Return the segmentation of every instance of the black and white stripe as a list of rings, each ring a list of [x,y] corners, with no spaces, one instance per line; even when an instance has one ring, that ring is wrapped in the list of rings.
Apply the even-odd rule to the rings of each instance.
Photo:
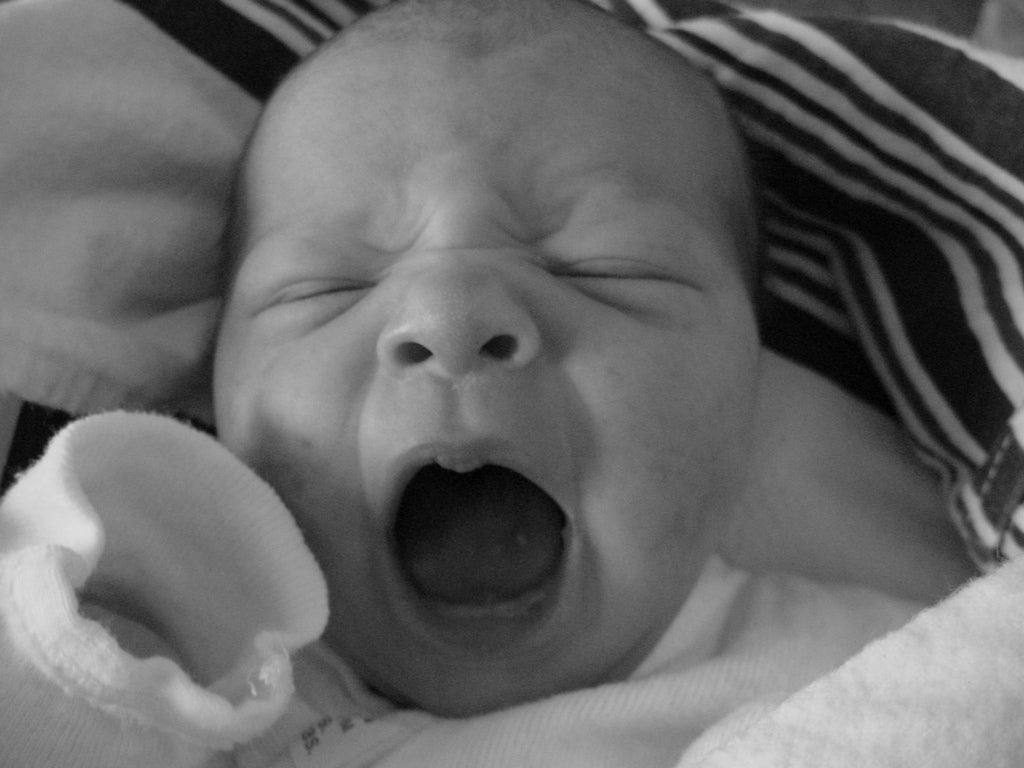
[[[166,33],[259,100],[265,100],[279,81],[297,62],[358,17],[387,2],[383,0],[163,0],[120,0],[148,18]]]
[[[978,558],[986,562],[1017,553],[1021,514],[997,511],[971,481],[989,460],[1013,413],[1024,403],[1024,185],[1019,177],[1024,156],[1018,131],[993,131],[979,115],[1024,117],[1024,95],[1018,85],[940,41],[894,25],[836,20],[801,20],[770,12],[674,21],[644,5],[645,20],[657,26],[651,33],[712,74],[724,90],[761,165],[760,176],[778,211],[805,222],[797,227],[828,249],[838,289],[871,362],[926,459],[939,469],[957,495],[958,518]],[[767,246],[791,266],[796,258],[821,263],[791,244],[801,238],[790,231],[782,242],[769,222]]]

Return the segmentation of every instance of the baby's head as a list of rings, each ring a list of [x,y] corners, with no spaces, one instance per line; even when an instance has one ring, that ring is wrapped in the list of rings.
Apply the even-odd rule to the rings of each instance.
[[[647,655],[686,599],[746,479],[759,346],[749,290],[756,229],[743,152],[715,88],[668,49],[596,10],[571,0],[410,0],[365,18],[303,65],[275,95],[254,137],[241,181],[235,235],[237,267],[223,323],[216,364],[216,418],[221,438],[275,487],[292,510],[325,572],[333,601],[327,639],[373,686],[396,699],[446,714],[467,714],[625,676]]]

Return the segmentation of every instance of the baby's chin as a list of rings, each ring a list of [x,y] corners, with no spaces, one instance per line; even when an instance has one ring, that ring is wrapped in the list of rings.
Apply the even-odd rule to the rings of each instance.
[[[608,628],[602,621],[608,616],[598,608],[597,591],[567,572],[554,595],[532,598],[530,605],[512,606],[488,614],[467,610],[418,610],[411,624],[402,627],[403,637],[394,635],[384,638],[356,670],[373,689],[401,706],[415,707],[444,717],[468,717],[624,679],[647,657],[666,626],[661,622],[623,643],[621,637],[635,633],[637,626]]]
[[[467,717],[540,699],[557,693],[598,684],[621,674],[602,658],[587,659],[580,642],[580,627],[593,623],[586,601],[573,594],[577,590],[559,581],[550,593],[536,589],[532,594],[491,607],[435,605],[427,602],[412,606],[401,618],[398,632],[381,641],[370,655],[363,655],[364,666],[356,669],[374,689],[401,706],[410,706],[448,717]]]

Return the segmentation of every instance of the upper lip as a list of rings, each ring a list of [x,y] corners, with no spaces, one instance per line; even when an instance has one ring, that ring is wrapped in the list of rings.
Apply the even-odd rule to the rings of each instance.
[[[382,477],[384,486],[377,494],[380,508],[389,523],[393,523],[401,497],[413,476],[424,467],[434,464],[455,472],[470,472],[486,465],[499,465],[517,472],[536,484],[564,507],[564,500],[560,498],[551,473],[533,465],[526,456],[500,439],[476,439],[431,441],[420,443],[399,453],[388,462]]]

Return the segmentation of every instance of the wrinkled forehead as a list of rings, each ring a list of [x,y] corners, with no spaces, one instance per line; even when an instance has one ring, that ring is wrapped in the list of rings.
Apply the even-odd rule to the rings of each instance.
[[[350,154],[369,162],[389,158],[398,165],[423,153],[476,144],[493,149],[512,150],[534,134],[557,138],[551,128],[571,116],[589,119],[592,134],[599,133],[614,116],[611,110],[600,109],[593,99],[607,101],[606,90],[577,68],[568,68],[573,61],[539,43],[506,48],[481,57],[466,56],[463,52],[428,41],[349,48],[320,57],[269,106],[262,131],[271,150],[300,145],[343,160]]]
[[[669,51],[661,52],[622,37],[619,47],[592,45],[569,30],[553,30],[548,34],[492,48],[467,39],[464,45],[452,45],[450,40],[361,41],[324,52],[287,83],[270,104],[254,142],[247,184],[255,202],[269,203],[317,193],[320,177],[334,180],[322,189],[326,196],[338,179],[372,179],[381,186],[430,169],[431,159],[456,154],[471,159],[486,183],[503,185],[502,193],[527,198],[542,197],[553,188],[571,189],[573,183],[608,179],[653,194],[711,198],[735,196],[742,153],[722,103],[712,86]]]

